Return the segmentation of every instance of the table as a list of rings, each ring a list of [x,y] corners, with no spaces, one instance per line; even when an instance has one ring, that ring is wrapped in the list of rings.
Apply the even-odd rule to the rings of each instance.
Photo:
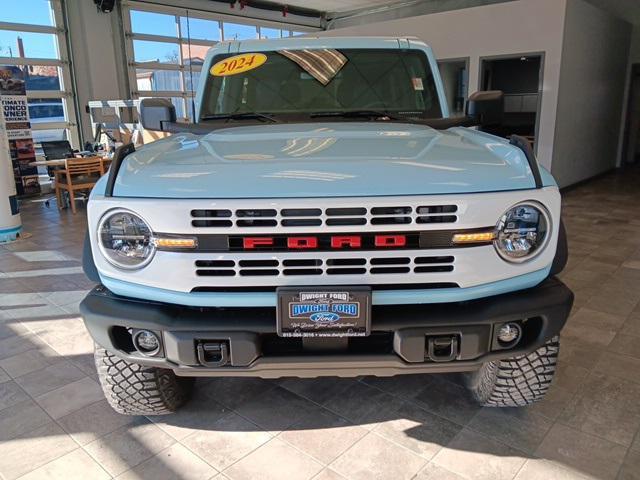
[[[34,166],[55,167],[62,167],[66,166],[67,157],[66,159],[39,160],[29,163],[29,166]],[[108,165],[113,159],[104,157],[102,160],[103,164],[107,164]],[[75,158],[81,158],[80,156]]]

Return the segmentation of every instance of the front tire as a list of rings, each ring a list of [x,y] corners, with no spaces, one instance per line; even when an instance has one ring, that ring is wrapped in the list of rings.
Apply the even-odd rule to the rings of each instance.
[[[105,396],[111,406],[116,412],[126,415],[159,415],[173,413],[189,399],[194,383],[192,378],[177,377],[172,370],[146,366],[129,362],[112,354],[97,345],[94,351],[94,356],[100,382]]]
[[[487,362],[477,371],[466,375],[467,386],[474,398],[480,405],[490,407],[519,407],[529,405],[542,399],[548,391],[555,373],[559,349],[559,337],[556,336],[544,345],[531,353],[504,360]]]

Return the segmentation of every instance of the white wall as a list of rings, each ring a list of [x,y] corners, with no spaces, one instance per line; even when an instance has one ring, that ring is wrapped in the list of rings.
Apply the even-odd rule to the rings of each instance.
[[[480,57],[513,54],[544,52],[545,59],[542,103],[539,122],[538,159],[542,165],[550,168],[552,161],[561,54],[566,0],[519,0],[512,2],[483,6],[336,29],[324,32],[329,35],[363,35],[416,36],[430,44],[438,59],[470,57],[469,74],[469,94],[478,90]]]
[[[620,134],[620,121],[624,103],[631,25],[581,0],[567,0],[567,6],[558,102],[552,172],[560,185],[569,185],[614,168],[617,160],[616,156]]]

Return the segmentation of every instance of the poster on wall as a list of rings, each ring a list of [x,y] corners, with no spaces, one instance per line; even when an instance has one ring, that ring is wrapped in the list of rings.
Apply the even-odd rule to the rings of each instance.
[[[6,135],[8,140],[17,194],[23,196],[40,194],[37,167],[29,165],[36,159],[30,124],[24,72],[19,66],[0,66],[0,104],[4,114],[6,125]]]

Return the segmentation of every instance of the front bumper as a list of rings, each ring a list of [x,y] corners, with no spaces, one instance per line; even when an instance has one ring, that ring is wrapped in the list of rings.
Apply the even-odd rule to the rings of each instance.
[[[373,305],[371,335],[364,338],[316,341],[278,337],[276,333],[275,308],[197,308],[143,301],[117,296],[102,286],[97,287],[81,302],[80,309],[88,330],[97,343],[111,352],[132,362],[171,369],[183,376],[255,376],[270,378],[286,376],[307,377],[324,376],[393,375],[403,373],[435,373],[469,371],[479,368],[484,362],[507,358],[531,352],[559,333],[566,321],[573,303],[573,294],[559,279],[551,278],[533,288],[465,302],[411,305]],[[147,357],[135,351],[130,334],[138,329],[152,330],[162,339],[162,347],[156,357]],[[497,327],[506,322],[519,322],[524,333],[517,344],[508,348],[501,347],[496,338]],[[202,346],[214,344],[223,346],[227,356],[223,365],[215,366],[204,359]],[[429,346],[436,339],[450,338],[453,344],[450,357],[430,355]]]

